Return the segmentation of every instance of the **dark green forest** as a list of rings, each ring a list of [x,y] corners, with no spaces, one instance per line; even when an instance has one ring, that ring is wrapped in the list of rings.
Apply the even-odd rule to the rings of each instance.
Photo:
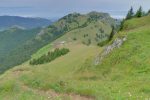
[[[64,55],[68,53],[69,51],[69,49],[63,48],[61,49],[57,48],[52,52],[48,52],[48,54],[46,55],[42,55],[40,58],[31,60],[30,63],[31,65],[35,65],[47,63],[52,61],[59,57]]]

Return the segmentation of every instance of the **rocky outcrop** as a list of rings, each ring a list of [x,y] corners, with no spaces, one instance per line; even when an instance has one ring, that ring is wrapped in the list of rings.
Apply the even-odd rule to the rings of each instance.
[[[127,37],[126,36],[122,38],[116,38],[111,45],[106,46],[101,54],[96,57],[95,60],[94,64],[97,65],[101,63],[104,57],[105,57],[112,51],[116,48],[119,48],[124,42],[125,40],[126,42]]]

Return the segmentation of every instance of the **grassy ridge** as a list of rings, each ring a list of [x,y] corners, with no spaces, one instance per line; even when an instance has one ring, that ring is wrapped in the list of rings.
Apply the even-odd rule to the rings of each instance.
[[[135,18],[131,20],[127,20],[124,24],[123,30],[129,30],[137,28],[142,26],[149,25],[150,20],[150,16],[144,16],[146,17],[136,18]]]
[[[91,42],[90,44],[98,45],[96,44],[98,43],[107,39],[108,39],[109,35],[110,35],[111,31],[112,30],[110,25],[109,24],[105,24],[100,21],[97,22],[95,22],[91,23],[87,26],[83,28],[79,28],[66,33],[66,34],[55,41],[56,42],[66,41],[67,42],[72,42],[77,41],[81,43],[85,43],[85,45],[88,41],[89,39]],[[105,31],[103,32],[105,33],[101,33],[101,30]]]

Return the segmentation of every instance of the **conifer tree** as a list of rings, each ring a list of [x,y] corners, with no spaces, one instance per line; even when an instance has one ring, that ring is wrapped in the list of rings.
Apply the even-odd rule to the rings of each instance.
[[[133,7],[131,7],[131,8],[128,12],[127,17],[126,15],[126,20],[130,19],[134,16]]]
[[[150,10],[148,10],[149,15],[150,14]]]
[[[142,17],[143,13],[141,5],[140,7],[137,11],[135,15],[135,17]]]
[[[148,10],[147,15],[149,15],[150,14],[150,10]]]
[[[123,24],[124,26],[125,19],[123,19],[120,24],[120,32],[123,28]]]
[[[110,36],[109,37],[109,41],[111,41],[115,33],[115,29],[113,25],[112,28],[112,30]]]

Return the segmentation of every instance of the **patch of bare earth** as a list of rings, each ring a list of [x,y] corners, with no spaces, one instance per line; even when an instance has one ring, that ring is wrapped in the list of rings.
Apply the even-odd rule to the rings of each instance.
[[[47,98],[47,100],[56,100],[56,98],[61,98],[61,100],[95,100],[95,99],[91,97],[83,96],[75,94],[66,94],[58,93],[52,90],[45,91],[37,89],[33,89],[23,84],[21,84],[23,90],[32,91],[34,93],[40,95],[38,96],[43,96]]]

